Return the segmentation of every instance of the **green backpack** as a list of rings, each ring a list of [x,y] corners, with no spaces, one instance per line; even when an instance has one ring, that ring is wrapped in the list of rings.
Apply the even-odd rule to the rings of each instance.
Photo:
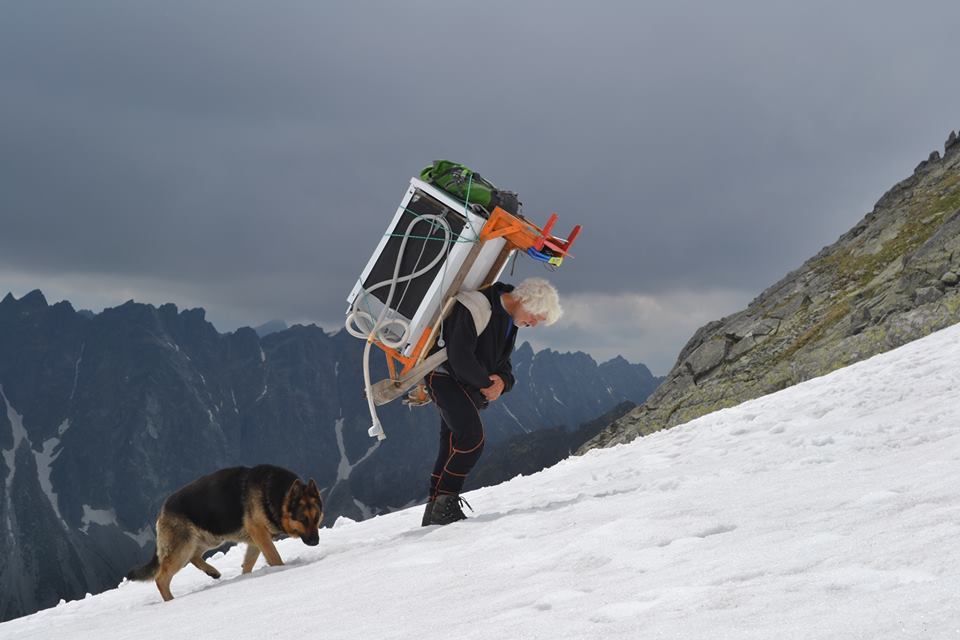
[[[464,165],[445,160],[438,160],[423,170],[420,176],[422,180],[436,186],[469,205],[479,205],[489,212],[498,206],[515,215],[519,213],[521,206],[516,193],[501,190]]]

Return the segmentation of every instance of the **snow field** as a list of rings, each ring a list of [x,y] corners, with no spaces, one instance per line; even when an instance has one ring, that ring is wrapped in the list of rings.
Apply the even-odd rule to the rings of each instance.
[[[328,639],[453,638],[461,639],[704,638],[811,639],[960,638],[960,400],[960,324],[857,365],[625,445],[569,459],[545,471],[465,495],[476,511],[468,521],[445,527],[419,528],[420,507],[357,523],[342,520],[321,533],[321,546],[312,549],[293,539],[278,543],[285,567],[259,567],[241,577],[242,546],[210,560],[224,575],[216,582],[189,565],[173,579],[174,602],[163,604],[153,583],[123,583],[118,589],[0,625],[1,638],[259,638],[308,636]]]

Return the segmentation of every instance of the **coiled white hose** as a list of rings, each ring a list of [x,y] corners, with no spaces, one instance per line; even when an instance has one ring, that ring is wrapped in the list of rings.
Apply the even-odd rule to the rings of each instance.
[[[356,296],[345,321],[345,327],[350,335],[367,341],[363,357],[365,390],[372,421],[372,425],[368,431],[369,436],[382,440],[386,437],[376,411],[370,378],[369,359],[371,344],[375,340],[390,348],[399,349],[408,341],[409,322],[402,318],[386,319],[397,285],[403,282],[412,280],[430,271],[445,255],[445,251],[439,251],[433,260],[426,266],[408,275],[400,276],[399,274],[406,244],[410,238],[413,227],[420,221],[427,221],[441,228],[444,234],[444,247],[450,243],[452,232],[445,218],[435,215],[417,215],[410,223],[405,230],[399,249],[392,278],[376,284]],[[384,306],[375,321],[370,313],[358,308],[363,296],[367,295],[387,285],[390,287]],[[401,329],[399,338],[391,340],[386,331],[391,325]]]

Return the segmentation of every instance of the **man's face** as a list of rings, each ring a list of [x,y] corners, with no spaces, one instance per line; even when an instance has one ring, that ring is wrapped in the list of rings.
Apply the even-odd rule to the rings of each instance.
[[[541,315],[535,315],[527,310],[521,302],[518,307],[513,319],[516,326],[521,327],[534,327],[545,321],[545,317]]]

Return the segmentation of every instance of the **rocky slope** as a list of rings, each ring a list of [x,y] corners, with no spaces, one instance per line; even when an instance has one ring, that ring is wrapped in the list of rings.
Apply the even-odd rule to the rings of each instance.
[[[829,246],[754,299],[745,310],[701,327],[684,347],[663,385],[642,404],[584,445],[580,451],[617,444],[688,421],[698,416],[788,387],[893,348],[954,323],[960,319],[960,161],[960,139],[951,132],[942,155],[936,151],[917,166],[913,174],[889,190],[860,222]]]

